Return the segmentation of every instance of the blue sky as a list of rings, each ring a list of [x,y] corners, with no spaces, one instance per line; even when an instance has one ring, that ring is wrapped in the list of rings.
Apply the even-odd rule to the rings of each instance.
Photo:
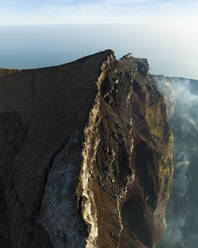
[[[198,13],[198,0],[33,0],[35,1],[27,0],[0,0],[0,26],[13,25],[34,25],[55,24],[84,23],[127,23],[142,20],[147,20],[145,21],[163,19],[176,20],[183,19],[194,21]]]

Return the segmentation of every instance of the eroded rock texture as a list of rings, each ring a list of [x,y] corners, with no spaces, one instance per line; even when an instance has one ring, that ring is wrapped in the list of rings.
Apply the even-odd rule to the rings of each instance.
[[[151,248],[156,247],[165,228],[165,211],[171,189],[173,172],[172,159],[172,138],[167,121],[165,104],[163,98],[159,93],[149,73],[149,67],[146,59],[135,59],[132,55],[128,54],[118,61],[111,50],[106,51],[60,66],[33,70],[11,71],[1,69],[0,74],[0,185],[1,212],[0,217],[0,241],[1,247],[18,248],[81,248],[110,248]]]

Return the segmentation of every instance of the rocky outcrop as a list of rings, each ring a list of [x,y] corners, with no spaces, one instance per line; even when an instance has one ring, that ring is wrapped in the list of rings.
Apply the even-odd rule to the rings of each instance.
[[[171,189],[173,172],[172,159],[172,138],[167,121],[165,104],[149,72],[149,67],[146,59],[137,59],[130,55],[124,56],[120,61],[116,60],[111,50],[105,51],[61,66],[31,70],[14,71],[10,72],[2,69],[0,75],[0,159],[0,194],[1,204],[0,241],[1,247],[24,248],[66,248],[93,247],[104,248],[109,247],[124,248],[128,247],[141,248],[156,248],[165,227],[165,211]]]

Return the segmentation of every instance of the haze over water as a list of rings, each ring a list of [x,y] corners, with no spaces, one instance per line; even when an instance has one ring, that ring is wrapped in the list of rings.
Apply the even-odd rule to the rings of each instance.
[[[107,49],[113,49],[118,58],[129,52],[133,53],[135,57],[144,57],[148,59],[152,73],[185,77],[198,79],[198,28],[198,2],[194,0],[100,0],[93,1],[89,0],[62,0],[58,1],[50,0],[37,0],[33,1],[15,0],[0,1],[0,67],[17,68],[34,68],[55,65],[65,63],[83,56]]]

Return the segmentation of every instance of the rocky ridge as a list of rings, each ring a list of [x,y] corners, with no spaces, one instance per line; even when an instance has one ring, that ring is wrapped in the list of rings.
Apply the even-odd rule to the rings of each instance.
[[[64,65],[53,67],[32,70],[10,71],[1,69],[0,74],[0,156],[0,181],[1,187],[0,196],[1,202],[0,247],[25,248],[50,248],[108,247],[125,248],[152,248],[156,247],[165,228],[165,210],[170,195],[173,174],[172,157],[172,136],[167,122],[166,109],[164,99],[158,90],[149,72],[149,66],[146,59],[136,59],[130,54],[117,61],[112,50],[107,50]]]

